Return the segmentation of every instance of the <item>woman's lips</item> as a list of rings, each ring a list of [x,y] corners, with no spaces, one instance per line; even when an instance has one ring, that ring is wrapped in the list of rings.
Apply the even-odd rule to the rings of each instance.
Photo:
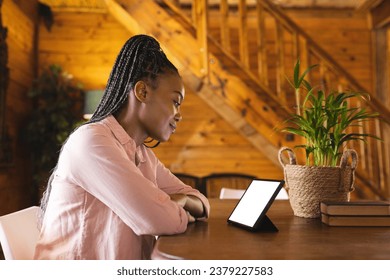
[[[173,132],[177,131],[176,130],[176,126],[177,128],[176,124],[172,124],[171,122],[170,126]]]

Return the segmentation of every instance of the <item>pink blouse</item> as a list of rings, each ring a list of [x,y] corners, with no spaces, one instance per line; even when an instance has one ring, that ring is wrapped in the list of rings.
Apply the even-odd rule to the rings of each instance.
[[[210,207],[207,198],[196,190],[183,183],[176,177],[159,161],[151,150],[142,146],[136,147],[135,143],[112,115],[99,122],[81,126],[69,137],[60,155],[46,212],[43,221],[40,235],[35,254],[35,259],[150,259],[156,235],[183,233],[187,227],[188,219],[184,209],[170,199],[168,194],[179,193],[196,196],[202,201],[205,211],[205,218],[208,217]]]

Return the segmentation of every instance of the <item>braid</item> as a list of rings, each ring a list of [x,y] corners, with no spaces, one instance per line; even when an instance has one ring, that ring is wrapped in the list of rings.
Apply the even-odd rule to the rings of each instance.
[[[178,70],[168,59],[160,47],[159,43],[152,37],[145,35],[137,35],[130,38],[125,44],[117,57],[109,78],[102,98],[98,106],[91,119],[87,123],[93,123],[101,120],[111,114],[116,114],[128,98],[128,93],[139,80],[144,79],[148,80],[154,86],[157,76],[165,71],[171,71],[178,74]],[[52,182],[56,166],[52,173],[41,201],[41,214],[39,218],[39,223],[41,223],[45,213],[52,186]],[[153,147],[157,146],[160,143],[156,143]]]
[[[154,83],[158,75],[162,73],[166,70],[172,71],[178,73],[177,69],[168,59],[162,50],[159,43],[152,37],[145,35],[137,35],[130,38],[125,44],[121,50],[116,60],[107,83],[106,89],[100,102],[89,123],[96,122],[103,119],[111,114],[115,114],[120,109],[127,99],[129,91],[132,89],[136,82],[142,79],[146,79]]]

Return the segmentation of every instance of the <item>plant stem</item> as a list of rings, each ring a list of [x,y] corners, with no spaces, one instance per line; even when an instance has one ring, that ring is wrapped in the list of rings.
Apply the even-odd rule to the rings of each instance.
[[[300,88],[296,88],[295,91],[296,107],[296,109],[297,115],[301,116],[299,115],[301,115],[300,94]]]

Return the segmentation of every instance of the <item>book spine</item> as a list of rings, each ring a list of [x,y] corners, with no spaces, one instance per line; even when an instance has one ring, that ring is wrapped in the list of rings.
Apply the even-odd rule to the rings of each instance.
[[[381,216],[330,216],[322,213],[321,217],[321,221],[326,224],[332,226],[390,226],[390,215],[389,217]]]
[[[335,205],[337,204],[331,205],[327,205],[322,203],[320,206],[321,213],[329,215],[342,215],[349,216],[349,215],[353,216],[357,215],[364,216],[371,216],[375,215],[380,216],[390,216],[390,206],[384,205]]]

